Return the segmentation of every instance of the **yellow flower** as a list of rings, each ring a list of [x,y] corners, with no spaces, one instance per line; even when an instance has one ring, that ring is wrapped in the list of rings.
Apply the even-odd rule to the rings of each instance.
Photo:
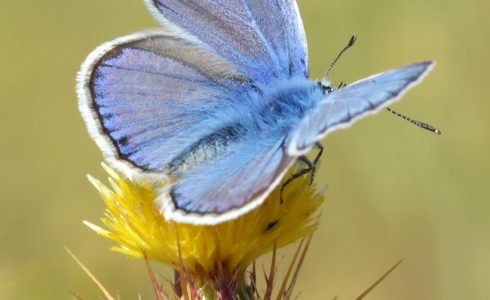
[[[280,201],[280,192],[277,188],[260,207],[236,219],[213,226],[199,226],[172,222],[165,219],[154,202],[156,195],[150,184],[140,181],[134,181],[127,179],[103,164],[104,168],[109,175],[110,188],[90,176],[89,178],[93,185],[97,188],[107,207],[104,215],[101,219],[107,230],[85,221],[88,226],[99,234],[113,241],[118,245],[111,248],[130,257],[139,258],[144,257],[170,265],[177,270],[183,265],[191,275],[204,281],[216,277],[217,272],[224,272],[224,276],[229,279],[244,273],[247,267],[260,256],[272,250],[275,246],[282,247],[309,235],[317,228],[317,210],[323,201],[323,196],[315,191],[314,185],[309,185],[309,178],[303,177],[292,182],[283,192],[283,202]],[[179,256],[179,246],[181,251]]]

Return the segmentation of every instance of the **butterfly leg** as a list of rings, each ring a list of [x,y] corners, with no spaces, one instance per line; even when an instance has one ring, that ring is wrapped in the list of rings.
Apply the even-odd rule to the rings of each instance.
[[[342,81],[343,82],[340,82],[339,86],[336,88],[339,89],[346,87],[348,85],[346,83]]]
[[[323,153],[324,149],[323,145],[320,142],[316,142],[315,145],[318,149],[318,152],[313,161],[313,167],[311,171],[312,172],[311,177],[310,184],[312,184],[314,179],[314,176],[316,172],[316,168]]]
[[[308,166],[296,172],[281,185],[280,194],[280,202],[282,205],[283,201],[283,192],[286,187],[296,179],[297,179],[307,174],[313,170],[314,168],[313,163],[310,161],[304,156],[301,156],[298,158]]]
[[[298,178],[299,178],[311,172],[311,175],[310,184],[312,184],[314,179],[314,175],[316,170],[316,167],[323,153],[324,148],[322,144],[316,141],[315,145],[319,150],[312,163],[306,156],[300,156],[299,159],[301,161],[306,165],[306,167],[296,172],[282,184],[280,191],[280,200],[282,204],[283,202],[283,192],[286,187],[292,182]]]

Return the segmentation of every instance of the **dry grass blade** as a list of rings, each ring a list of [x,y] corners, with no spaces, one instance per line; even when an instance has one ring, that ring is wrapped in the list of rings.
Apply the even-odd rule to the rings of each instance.
[[[174,270],[174,278],[173,282],[170,280],[169,279],[167,280],[168,284],[172,286],[175,297],[175,299],[179,299],[182,295],[183,294],[181,282],[181,275],[179,271],[175,269]]]
[[[276,260],[277,252],[276,241],[274,241],[274,244],[272,254],[272,258],[269,276],[267,277],[266,275],[266,282],[267,286],[266,291],[264,296],[264,300],[270,300],[272,297],[275,276],[276,266]]]
[[[254,261],[252,265],[252,270],[250,274],[250,283],[252,291],[252,295],[259,297],[259,295],[257,287],[257,275],[256,266],[256,262]]]
[[[277,296],[276,300],[280,300],[284,298],[281,297],[284,297],[286,291],[287,285],[288,281],[289,283],[289,278],[292,273],[293,269],[296,264],[296,261],[302,248],[304,242],[304,238],[300,243],[295,253],[292,261],[291,262],[289,267],[282,284]]]
[[[294,273],[293,277],[289,286],[286,291],[286,293],[284,297],[284,299],[290,299],[299,274],[299,272],[301,268],[304,261],[304,259],[309,248],[310,243],[312,239],[312,235],[311,234],[308,238],[304,248],[301,254],[300,259]]]
[[[150,277],[154,291],[156,299],[159,300],[167,300],[158,284],[158,283],[155,278],[154,273],[147,256],[146,252],[142,250],[142,252],[144,256],[144,258],[148,273]]]
[[[106,300],[116,300],[97,279],[81,262],[66,246],[65,249],[69,254],[82,269],[96,285],[103,294]]]
[[[234,299],[233,294],[228,282],[224,273],[223,266],[220,262],[217,265],[217,275],[216,280],[218,284],[219,288],[218,295],[219,293],[218,299],[223,300],[230,300]]]
[[[358,297],[357,296],[356,300],[361,300],[366,296],[376,287],[389,275],[402,263],[403,259],[400,259],[397,263],[386,272],[375,282],[365,291]]]
[[[68,292],[72,295],[73,299],[79,300],[83,300],[83,298],[79,295],[73,291],[72,290],[68,290]]]
[[[183,295],[184,300],[190,300],[188,292],[188,277],[185,271],[185,267],[182,255],[182,251],[180,242],[180,238],[178,232],[176,228],[177,243],[179,258],[179,268],[180,278],[181,288]]]

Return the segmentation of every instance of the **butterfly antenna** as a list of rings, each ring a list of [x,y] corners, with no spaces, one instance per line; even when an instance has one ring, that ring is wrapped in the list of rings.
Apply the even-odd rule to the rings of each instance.
[[[426,123],[415,120],[412,119],[406,116],[395,111],[388,107],[386,109],[390,112],[397,116],[402,118],[407,121],[413,124],[414,125],[440,135],[442,132],[438,129]]]
[[[334,66],[344,53],[346,51],[354,45],[357,39],[357,37],[356,35],[352,35],[347,45],[342,49],[334,60],[329,67],[326,72],[324,78],[326,79]]]

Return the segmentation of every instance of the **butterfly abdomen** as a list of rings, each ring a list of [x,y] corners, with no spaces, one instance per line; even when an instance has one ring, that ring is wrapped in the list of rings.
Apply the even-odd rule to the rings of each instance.
[[[229,144],[237,140],[243,135],[244,129],[241,124],[236,123],[228,126],[223,127],[210,134],[203,137],[191,145],[183,149],[180,154],[173,159],[167,166],[168,173],[177,174],[190,169],[192,167],[197,167],[209,160],[223,154],[227,151]]]

